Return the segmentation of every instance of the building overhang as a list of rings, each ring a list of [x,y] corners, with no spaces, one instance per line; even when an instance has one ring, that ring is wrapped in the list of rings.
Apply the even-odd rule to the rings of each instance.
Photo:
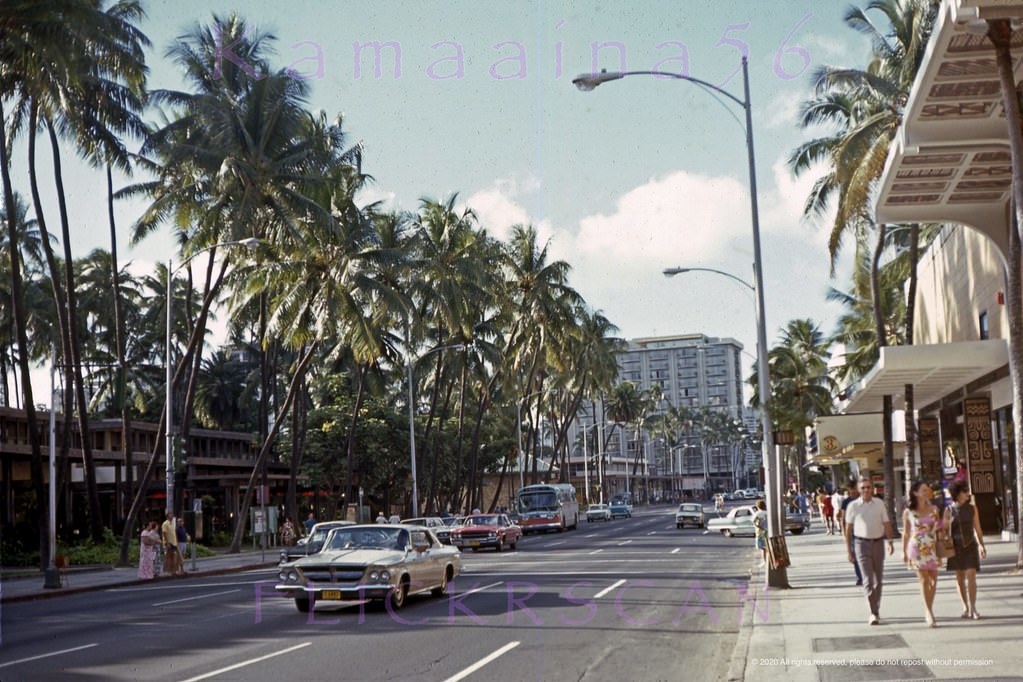
[[[1008,361],[1007,342],[1003,339],[911,346],[890,346],[881,348],[879,360],[866,376],[852,388],[847,403],[841,407],[844,413],[878,412],[882,409],[884,395],[893,396],[893,404],[904,399],[905,386],[910,383],[914,388],[914,403],[918,406],[936,402],[982,377],[1003,367]]]
[[[814,427],[817,437],[817,451],[809,460],[810,464],[832,465],[855,461],[861,466],[869,467],[883,456],[883,415],[878,412],[821,416],[815,420]],[[904,443],[903,436],[898,433],[897,444]]]
[[[983,232],[1006,254],[1009,210],[1012,177],[1008,136],[993,44],[985,35],[976,32],[989,19],[1019,19],[1023,14],[1023,4],[1018,0],[945,0],[939,8],[934,30],[907,101],[900,130],[893,141],[879,185],[876,204],[876,216],[878,223],[941,222],[961,223]],[[1023,30],[1012,34],[1013,69],[1018,81],[1023,68]]]

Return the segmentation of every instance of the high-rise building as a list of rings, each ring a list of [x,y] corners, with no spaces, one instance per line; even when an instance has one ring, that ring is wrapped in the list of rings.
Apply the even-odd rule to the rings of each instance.
[[[585,479],[589,479],[590,500],[596,491],[604,500],[627,490],[640,499],[676,499],[685,495],[700,496],[746,484],[751,466],[756,466],[756,447],[740,434],[755,433],[756,415],[744,407],[743,388],[742,344],[735,339],[707,337],[704,333],[633,339],[619,357],[617,383],[631,382],[640,395],[661,395],[648,416],[665,415],[672,406],[694,416],[712,414],[720,430],[732,432],[732,437],[716,437],[696,427],[670,433],[652,425],[637,432],[635,424],[616,424],[610,419],[609,397],[583,405],[572,432],[572,478],[586,488]],[[583,463],[583,432],[588,462]]]

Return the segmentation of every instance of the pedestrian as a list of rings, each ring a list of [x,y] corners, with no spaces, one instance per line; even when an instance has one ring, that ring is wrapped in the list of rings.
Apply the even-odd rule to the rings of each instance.
[[[932,609],[936,590],[937,576],[941,563],[937,553],[938,534],[943,525],[937,508],[932,503],[933,491],[926,482],[919,480],[911,485],[907,508],[903,511],[902,560],[917,572],[921,593],[925,608],[925,620],[930,628],[938,627]]]
[[[384,516],[383,511],[380,511],[377,516],[375,520],[375,523],[380,524],[386,524],[388,519]]]
[[[316,519],[314,513],[310,512],[307,518],[304,523],[305,528],[307,537],[310,533],[311,534],[313,526],[316,524]]]
[[[281,530],[282,539],[282,544],[285,546],[294,546],[297,540],[297,529],[293,521],[289,515],[285,515],[285,520]]]
[[[766,566],[767,554],[767,535],[768,517],[765,503],[763,499],[758,499],[755,504],[757,510],[753,519],[753,524],[755,528],[755,545],[761,554],[761,558],[760,567]]]
[[[952,537],[956,555],[947,559],[947,570],[955,572],[958,592],[963,608],[961,618],[981,619],[976,607],[976,576],[981,558],[986,558],[986,550],[983,540],[983,536],[975,506],[971,503],[968,482],[964,480],[952,481],[948,488],[953,504],[946,508],[944,516],[945,531]]]
[[[165,555],[163,569],[165,575],[176,575],[178,564],[177,555],[177,535],[176,530],[175,517],[172,512],[167,512],[166,518],[161,527],[160,535]]]
[[[152,580],[155,576],[156,548],[161,544],[160,535],[156,521],[150,521],[145,527],[141,533],[140,538],[140,554],[138,572],[138,578],[141,580]]]
[[[178,554],[178,575],[185,575],[183,564],[184,558],[187,554],[188,543],[192,540],[185,527],[184,519],[179,517],[177,520],[176,531],[176,535]]]
[[[400,517],[398,514],[392,513],[387,520],[387,523],[393,524],[397,524],[400,523]]]
[[[845,522],[848,507],[850,503],[859,497],[859,492],[857,488],[857,482],[854,480],[850,480],[847,485],[848,494],[843,500],[842,505],[836,513],[836,522],[842,534],[844,540],[847,540],[846,535],[849,532]],[[856,579],[855,586],[862,586],[863,582],[861,571],[858,562],[853,562]]]
[[[869,624],[876,625],[880,623],[879,611],[882,593],[884,558],[884,542],[887,538],[888,554],[894,553],[893,530],[883,502],[874,497],[874,486],[868,478],[860,477],[858,481],[859,498],[848,505],[845,514],[847,555],[850,562],[858,563],[863,580],[864,593],[870,610]]]
[[[835,530],[834,521],[834,509],[832,505],[832,496],[827,494],[826,491],[822,491],[821,504],[821,512],[828,535],[834,535]]]

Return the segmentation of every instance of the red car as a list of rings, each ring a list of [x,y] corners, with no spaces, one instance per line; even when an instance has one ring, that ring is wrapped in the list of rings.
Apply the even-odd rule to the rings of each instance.
[[[451,544],[463,551],[467,548],[471,548],[475,551],[482,547],[494,547],[499,553],[505,546],[515,549],[518,541],[522,535],[521,528],[508,519],[507,514],[498,514],[474,514],[466,517],[464,525],[452,531],[450,538]]]

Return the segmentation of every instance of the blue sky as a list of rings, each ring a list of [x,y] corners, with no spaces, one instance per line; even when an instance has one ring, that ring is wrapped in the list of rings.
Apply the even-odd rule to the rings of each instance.
[[[689,274],[667,280],[660,270],[675,265],[717,268],[751,280],[752,250],[746,155],[741,109],[725,106],[691,83],[643,77],[624,79],[583,94],[570,84],[573,76],[595,69],[688,69],[688,75],[721,85],[741,98],[739,50],[748,50],[761,215],[769,343],[788,319],[811,317],[830,333],[838,310],[823,300],[828,286],[846,283],[828,278],[827,225],[801,221],[801,208],[814,177],[794,179],[784,167],[784,157],[809,134],[797,129],[797,105],[810,94],[810,74],[821,64],[862,65],[870,45],[841,22],[846,4],[792,0],[768,3],[691,0],[683,2],[462,2],[425,0],[336,2],[149,1],[143,29],[152,40],[151,87],[182,87],[177,70],[162,55],[172,40],[212,15],[236,11],[252,24],[278,35],[278,66],[289,65],[312,82],[311,108],[343,114],[348,135],[366,146],[364,169],[376,179],[365,200],[383,199],[395,207],[415,209],[420,197],[444,198],[455,192],[477,211],[483,225],[500,238],[517,222],[532,222],[550,242],[552,256],[572,263],[571,284],[621,328],[624,338],[697,332],[740,339],[751,352],[755,346],[753,297],[739,285],[712,274]],[[75,255],[109,245],[100,173],[78,168],[69,172]],[[143,272],[170,252],[170,240],[161,233],[129,248],[128,228],[142,207],[125,201],[118,206],[121,257]],[[355,44],[383,43],[378,77],[372,51]]]

